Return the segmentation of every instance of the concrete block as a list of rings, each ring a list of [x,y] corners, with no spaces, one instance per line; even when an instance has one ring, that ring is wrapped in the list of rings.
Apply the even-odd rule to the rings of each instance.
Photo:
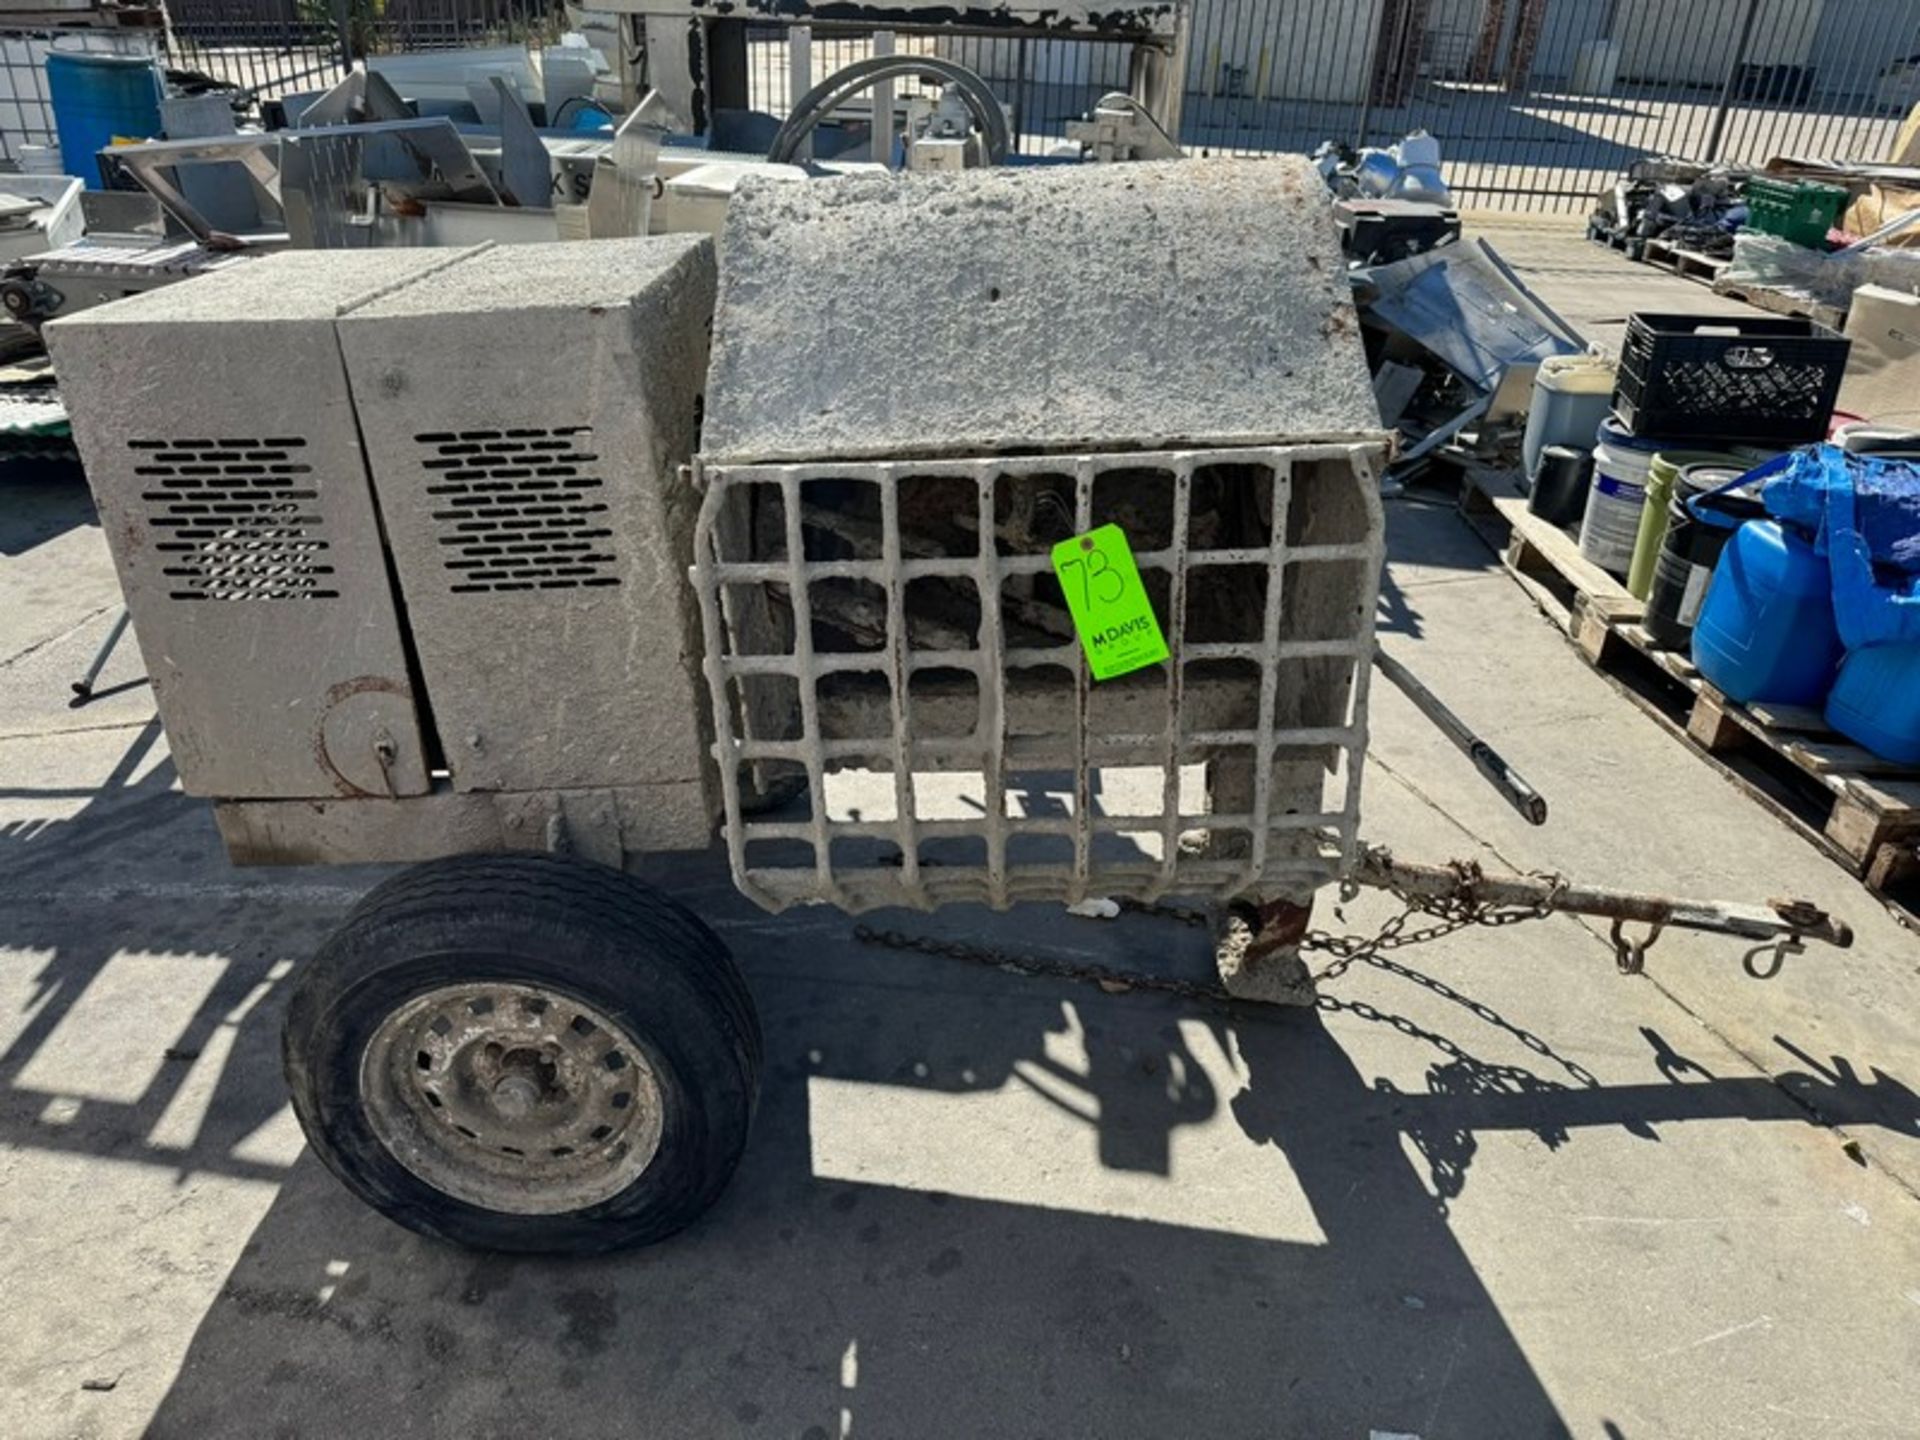
[[[455,789],[518,791],[697,781],[707,764],[694,615],[687,581],[696,497],[679,471],[692,455],[714,287],[713,244],[703,237],[676,237],[507,247],[481,253],[354,309],[338,330],[424,681]]]
[[[931,175],[857,176],[792,185],[745,184],[731,207],[721,245],[722,273],[704,452],[725,462],[916,456],[1080,447],[1098,450],[1376,437],[1381,431],[1324,183],[1303,159],[1283,157]]]

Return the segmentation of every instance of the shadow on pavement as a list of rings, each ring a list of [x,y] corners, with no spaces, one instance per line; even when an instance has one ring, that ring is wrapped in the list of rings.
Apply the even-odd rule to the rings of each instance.
[[[280,1191],[195,1330],[187,1356],[147,1433],[156,1437],[576,1434],[845,1436],[1557,1435],[1569,1432],[1448,1221],[1483,1135],[1525,1130],[1558,1147],[1579,1129],[1718,1119],[1915,1126],[1920,1099],[1900,1080],[1802,1056],[1807,1071],[1784,1080],[1714,1077],[1656,1032],[1644,1032],[1660,1081],[1607,1087],[1481,1001],[1390,956],[1378,968],[1422,991],[1421,1022],[1333,994],[1318,1013],[1206,1006],[855,946],[845,916],[764,917],[733,894],[718,857],[674,859],[656,875],[717,926],[749,970],[768,1036],[764,1098],[745,1165],[718,1207],[687,1234],[647,1252],[578,1263],[472,1255],[414,1237],[360,1207],[307,1155],[287,1170],[245,1146],[284,1106],[276,1045],[285,978],[377,872],[224,871],[204,806],[169,792],[161,764],[103,791],[83,813],[0,844],[0,946],[36,968],[29,1019],[0,1054],[0,1143],[278,1183]],[[1231,1233],[1171,1207],[1206,1206],[1210,1179],[1190,1159],[1151,1220],[1100,1210],[1080,1156],[1063,1155],[1058,1174],[1005,1137],[967,1153],[973,1123],[942,1135],[885,1095],[1015,1091],[1025,1085],[1097,1132],[1098,1174],[1168,1177],[1176,1133],[1222,1112],[1273,1158],[1271,1192],[1235,1191]],[[136,1021],[113,1034],[151,1076],[129,1097],[63,1101],[39,1074],[108,1004],[173,1003],[181,1024]],[[1097,930],[1103,962],[1198,978],[1209,967],[1206,936],[1164,920],[1128,915]],[[1015,950],[1083,953],[1088,924],[1035,907],[1003,917],[956,909],[913,921]],[[1329,1018],[1387,1026],[1437,1054],[1420,1092],[1368,1081],[1326,1025]],[[184,1144],[158,1144],[154,1132],[194,1074],[209,1092],[203,1117]],[[142,992],[130,955],[211,977],[192,994]],[[1455,1037],[1490,1025],[1537,1057],[1523,1066],[1483,1062]],[[857,1124],[855,1155],[908,1158],[867,1172],[834,1150]],[[822,1121],[822,1104],[852,1089],[869,1098]],[[1064,1067],[1052,1053],[1069,1030],[1085,1058]],[[1004,1103],[975,1117],[1035,1114]],[[116,774],[133,776],[145,736]],[[1228,1057],[1208,1074],[1196,1052]]]
[[[930,1047],[991,1071],[1006,1057],[968,1048],[1025,1027],[983,1026],[941,986],[848,1003],[778,979],[761,987],[773,1065],[748,1161],[721,1205],[693,1231],[649,1253],[562,1263],[464,1255],[406,1235],[358,1208],[309,1158],[296,1167],[202,1325],[151,1436],[353,1434],[409,1411],[435,1433],[582,1433],[586,1417],[605,1417],[605,1433],[647,1435],[1089,1436],[1417,1431],[1444,1409],[1447,1434],[1557,1435],[1564,1428],[1419,1177],[1402,1156],[1390,1119],[1313,1014],[1228,1024],[1251,1077],[1231,1106],[1242,1128],[1286,1153],[1324,1239],[1280,1243],[1172,1225],[819,1178],[812,1173],[808,1097],[813,1051],[838,1057],[835,1073],[883,1084]],[[1175,1008],[1116,997],[1081,1005],[1088,1027],[1149,1054]],[[1001,1021],[1058,1012],[1059,997],[1042,992],[991,1002]],[[1110,1119],[1120,1129],[1163,1124],[1151,1103]]]
[[[22,475],[20,466],[12,466],[0,490],[6,501],[0,509],[0,558],[23,554],[75,528],[99,525],[78,463],[36,462]]]

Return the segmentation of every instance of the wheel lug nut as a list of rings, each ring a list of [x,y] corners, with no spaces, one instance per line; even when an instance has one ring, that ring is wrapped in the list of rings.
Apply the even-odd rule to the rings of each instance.
[[[493,1107],[508,1118],[519,1118],[529,1114],[538,1102],[540,1094],[539,1086],[531,1079],[522,1075],[510,1075],[496,1082],[490,1093]]]

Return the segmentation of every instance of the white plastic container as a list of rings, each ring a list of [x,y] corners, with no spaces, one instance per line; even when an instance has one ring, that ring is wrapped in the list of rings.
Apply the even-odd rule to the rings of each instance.
[[[25,174],[46,175],[64,174],[61,153],[57,145],[46,145],[23,143],[18,147],[17,158],[20,171]]]
[[[1589,446],[1598,427],[1607,418],[1616,381],[1614,364],[1603,356],[1580,354],[1549,357],[1540,362],[1534,384],[1522,447],[1523,473],[1531,481],[1537,470],[1542,452],[1551,445]]]
[[[1426,130],[1415,130],[1407,135],[1392,148],[1397,161],[1402,167],[1419,166],[1438,167],[1441,161],[1440,143]]]
[[[664,181],[660,196],[653,204],[650,233],[706,232],[718,237],[724,225],[728,206],[741,181],[750,176],[760,179],[805,181],[807,172],[797,166],[758,161],[739,163],[716,161],[689,169]]]
[[[1580,532],[1580,551],[1586,559],[1623,580],[1631,566],[1657,442],[1639,440],[1610,422],[1602,426],[1594,449],[1595,468]]]
[[[1920,421],[1920,388],[1914,381],[1920,366],[1920,298],[1878,285],[1861,285],[1854,290],[1844,332],[1851,342],[1838,408],[1877,421],[1906,427]]]

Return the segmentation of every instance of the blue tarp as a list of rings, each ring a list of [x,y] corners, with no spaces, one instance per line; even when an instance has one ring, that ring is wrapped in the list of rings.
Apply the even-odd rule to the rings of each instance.
[[[1835,620],[1842,640],[1849,649],[1875,644],[1920,642],[1920,464],[1909,460],[1856,455],[1829,444],[1801,449],[1770,463],[1749,479],[1765,475],[1761,497],[1771,515],[1814,536],[1815,549],[1828,557],[1831,566]]]

